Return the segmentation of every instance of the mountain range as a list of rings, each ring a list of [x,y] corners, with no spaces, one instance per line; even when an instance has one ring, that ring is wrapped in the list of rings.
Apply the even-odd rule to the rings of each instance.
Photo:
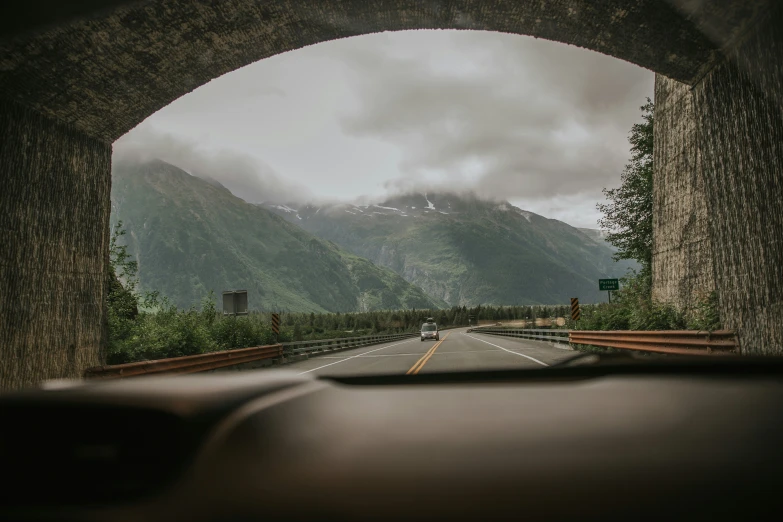
[[[430,297],[390,269],[378,266],[326,240],[320,239],[268,210],[252,205],[233,195],[217,181],[194,176],[173,165],[160,161],[139,163],[128,161],[112,165],[112,226],[122,220],[129,252],[137,262],[140,289],[156,290],[182,308],[196,304],[212,290],[218,297],[223,290],[247,289],[250,309],[271,311],[340,312],[416,308],[438,308],[446,305],[445,301]]]
[[[580,229],[516,207],[505,201],[490,201],[468,194],[447,193],[443,194],[422,193],[395,196],[375,204],[361,205],[343,203],[324,205],[304,205],[265,203],[261,205],[320,238],[331,241],[353,253],[394,271],[432,296],[453,305],[502,304],[545,304],[568,303],[570,297],[579,297],[584,303],[606,300],[606,294],[598,290],[598,279],[622,276],[637,264],[627,261],[615,262],[612,258],[614,251],[600,230]]]
[[[605,300],[605,293],[599,292],[597,279],[621,276],[636,263],[612,261],[614,250],[599,230],[581,229],[523,210],[504,201],[485,200],[468,193],[418,193],[398,195],[374,204],[315,204],[246,203],[208,175],[193,175],[160,160],[144,162],[122,161],[113,166],[111,224],[122,221],[130,254],[138,261],[141,290],[156,290],[182,308],[194,305],[212,290],[218,296],[223,290],[248,289],[250,309],[337,312],[491,304],[561,304],[576,296],[585,303]]]

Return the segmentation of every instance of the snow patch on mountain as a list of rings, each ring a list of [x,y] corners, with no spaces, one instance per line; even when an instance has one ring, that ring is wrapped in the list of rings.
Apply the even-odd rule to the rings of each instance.
[[[297,211],[285,205],[272,205],[273,207],[284,211],[287,212],[291,212],[296,213]]]
[[[388,210],[396,211],[397,212],[401,212],[399,209],[391,207],[387,207],[378,205],[373,205],[374,207],[383,209]]]

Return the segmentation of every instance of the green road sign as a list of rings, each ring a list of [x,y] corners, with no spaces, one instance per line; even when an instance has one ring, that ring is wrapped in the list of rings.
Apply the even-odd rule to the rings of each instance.
[[[619,279],[599,279],[599,291],[608,291],[619,290]]]

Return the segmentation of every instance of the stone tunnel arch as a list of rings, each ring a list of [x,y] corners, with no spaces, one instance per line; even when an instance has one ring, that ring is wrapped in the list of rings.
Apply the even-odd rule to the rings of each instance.
[[[130,2],[45,32],[29,35],[4,46],[0,80],[0,97],[18,101],[107,143],[115,140],[157,110],[212,79],[269,56],[334,39],[385,31],[420,29],[472,29],[521,34],[570,44],[610,55],[690,84],[712,65],[717,45],[667,0],[562,0],[557,2],[534,0],[426,0],[350,0],[263,2],[252,0],[224,0],[220,2],[173,1]]]
[[[706,90],[702,100],[687,87],[707,84],[716,90],[733,87],[740,97],[753,95],[753,87],[744,79],[734,86],[726,87],[741,74],[728,58],[772,46],[769,60],[757,65],[769,72],[779,57],[778,11],[770,11],[770,1],[598,0],[288,0],[281,2],[250,0],[199,1],[183,0],[83,0],[64,7],[51,0],[26,0],[18,25],[0,24],[0,164],[0,181],[7,189],[0,194],[0,241],[5,246],[0,263],[0,388],[11,388],[48,378],[79,377],[85,367],[100,364],[106,337],[104,288],[107,272],[111,143],[160,108],[216,77],[269,56],[328,40],[390,30],[429,29],[477,29],[520,34],[562,42],[604,53],[660,73],[656,91],[665,94],[670,123],[662,130],[671,140],[656,149],[656,165],[669,165],[675,179],[661,178],[672,186],[682,186],[680,170],[691,176],[691,201],[660,201],[658,216],[670,216],[659,227],[683,221],[694,207],[704,208],[730,197],[703,184],[698,152],[707,147],[724,154],[716,143],[700,143],[696,127],[706,125],[713,114],[738,111],[737,101],[714,102]],[[693,245],[676,229],[662,250],[683,252]],[[727,257],[728,275],[716,282],[732,292],[731,276],[742,271],[740,261]],[[767,309],[772,302],[768,294],[750,296],[754,310]],[[673,274],[682,269],[686,261],[666,257],[663,269]],[[772,168],[780,162],[780,152],[772,147],[761,154]],[[713,244],[722,229],[712,227],[708,241]],[[753,216],[739,212],[734,219],[752,223]],[[739,161],[733,156],[717,167],[721,175],[729,175],[721,165]],[[769,319],[774,331],[783,332],[780,321]],[[772,281],[772,269],[765,265],[760,270]],[[773,117],[766,123],[774,129],[781,122]],[[668,213],[676,204],[689,207]],[[694,111],[698,99],[705,110]],[[746,119],[747,128],[757,124]]]

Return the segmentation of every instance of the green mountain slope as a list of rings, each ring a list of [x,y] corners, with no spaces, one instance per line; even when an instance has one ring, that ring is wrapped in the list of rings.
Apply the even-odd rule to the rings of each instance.
[[[433,296],[441,298],[452,305],[503,304],[545,304],[568,303],[570,297],[579,297],[582,302],[598,302],[606,299],[606,293],[598,291],[598,279],[623,275],[633,263],[612,261],[613,251],[604,242],[562,222],[524,211],[507,203],[482,200],[470,195],[440,194],[410,194],[389,199],[377,205],[332,205],[322,206],[264,205],[317,236],[334,242],[356,254],[392,269]]]
[[[160,161],[145,163],[120,163],[113,166],[111,224],[123,221],[130,253],[138,260],[140,287],[145,290],[156,290],[183,308],[195,304],[211,290],[218,296],[223,290],[248,289],[249,308],[257,310],[322,311],[360,311],[388,309],[442,307],[446,303],[429,297],[395,273],[354,255],[291,224],[274,213],[237,198],[219,184],[194,177],[174,166]]]

